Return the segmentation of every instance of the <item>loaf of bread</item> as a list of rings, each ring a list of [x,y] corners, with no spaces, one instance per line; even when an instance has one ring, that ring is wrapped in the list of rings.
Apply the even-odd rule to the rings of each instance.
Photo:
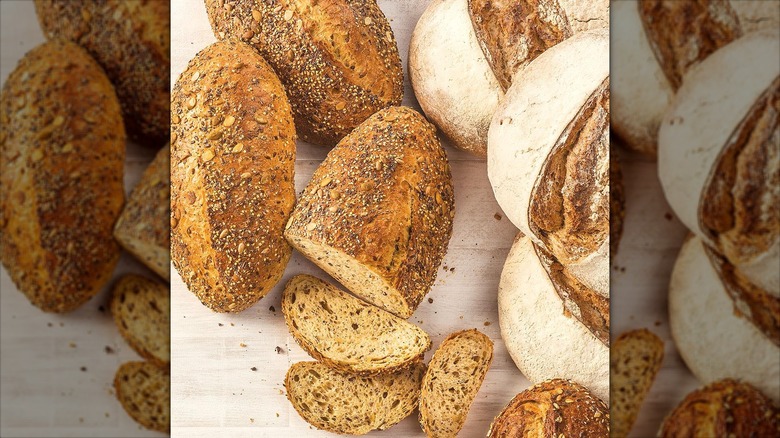
[[[130,346],[143,358],[160,367],[166,367],[170,361],[170,288],[163,283],[132,274],[127,274],[119,279],[113,287],[110,308],[115,323],[120,333]]]
[[[608,407],[584,387],[570,380],[553,379],[539,383],[515,396],[499,415],[494,420],[489,429],[488,438],[538,437],[543,438],[579,437],[610,437],[610,416]]]
[[[314,358],[337,370],[365,375],[392,372],[409,366],[420,358],[430,347],[430,338],[422,329],[392,314],[365,302],[323,281],[308,275],[298,275],[290,280],[283,291],[282,310],[289,330],[298,344]]]
[[[233,39],[216,43],[199,52],[178,79],[172,94],[171,136],[171,256],[175,267],[191,291],[208,307],[218,312],[239,312],[256,303],[279,281],[291,254],[291,249],[283,237],[283,230],[294,203],[295,132],[291,112],[284,89],[271,68],[251,46]]]
[[[164,279],[170,282],[170,147],[167,145],[157,153],[154,159],[144,172],[139,182],[133,189],[114,227],[114,237],[122,247]]]
[[[420,387],[426,365],[418,361],[406,369],[393,373],[362,377],[334,370],[319,362],[300,362],[291,366],[286,375],[285,384],[288,399],[301,417],[316,428],[340,434],[362,435],[374,430],[385,430],[409,416],[417,406],[420,394]]]
[[[613,141],[610,145],[610,167],[609,176],[610,198],[610,222],[609,226],[610,258],[612,259],[617,253],[622,233],[625,216],[625,193],[619,153]]]
[[[52,40],[35,48],[25,55],[4,84],[0,102],[0,256],[11,279],[34,305],[48,312],[66,312],[74,309],[95,295],[109,279],[119,258],[120,249],[112,237],[113,226],[120,213],[124,199],[123,178],[126,141],[120,106],[113,88],[100,66],[82,49],[72,42]]]
[[[574,307],[569,310],[559,296],[558,288],[564,287],[543,262],[540,249],[533,244],[530,239],[519,234],[510,251],[502,272],[498,294],[499,318],[502,338],[510,355],[521,372],[533,383],[563,376],[579,382],[605,401],[609,402],[609,349],[605,337],[609,337],[609,332],[599,331],[600,338],[571,314],[578,309]]]
[[[311,180],[301,195],[285,230],[285,237],[294,247],[359,297],[402,318],[410,316],[434,283],[438,266],[443,258],[452,232],[454,196],[449,164],[432,125],[412,109],[404,107],[392,107],[374,114],[340,142],[314,173]]]
[[[115,87],[121,104],[127,131],[131,138],[161,148],[169,136],[170,74],[170,6],[168,1],[142,0],[131,1],[121,0],[35,0],[35,7],[43,32],[50,38],[61,38],[75,42],[88,51],[101,66]]]
[[[665,438],[680,437],[770,437],[780,435],[780,411],[776,405],[757,389],[749,384],[725,378],[692,392],[666,417],[657,436]]]
[[[170,429],[170,372],[166,369],[157,367],[148,362],[138,361],[124,363],[117,371],[114,380],[114,387],[116,395],[125,411],[137,422],[149,429],[167,433]]]
[[[672,105],[664,117],[659,133],[659,175],[666,199],[684,224],[743,273],[750,282],[780,298],[780,209],[780,186],[778,178],[780,171],[780,124],[777,113],[780,102],[780,39],[774,31],[752,33],[718,50],[689,72]]]
[[[206,0],[207,13],[215,34],[219,39],[240,39],[252,45],[274,69],[283,83],[292,107],[299,136],[306,141],[331,147],[370,116],[383,108],[400,104],[403,92],[403,73],[397,45],[390,25],[375,1],[328,0],[315,2],[256,0]]]
[[[428,437],[456,437],[465,423],[468,412],[485,378],[493,358],[493,344],[490,338],[475,329],[452,333],[443,342],[433,355],[423,379],[419,405],[420,424]]]

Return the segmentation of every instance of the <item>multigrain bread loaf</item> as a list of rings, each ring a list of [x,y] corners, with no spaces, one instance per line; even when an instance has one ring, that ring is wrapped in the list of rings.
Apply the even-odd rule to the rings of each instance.
[[[543,438],[582,437],[608,437],[610,433],[609,408],[584,387],[570,380],[553,379],[539,383],[515,396],[512,400],[494,420],[489,429],[488,438],[538,437]]]
[[[133,189],[114,227],[114,237],[120,245],[148,267],[167,281],[170,281],[170,147],[167,145],[157,153],[154,159],[144,172],[139,182]]]
[[[163,147],[169,134],[170,74],[170,6],[168,1],[148,0],[84,0],[80,1],[62,0],[36,0],[35,7],[43,31],[50,38],[61,38],[73,41],[88,51],[103,68],[113,84],[122,107],[125,123],[130,137],[156,147]]]
[[[627,437],[635,421],[644,400],[661,366],[664,355],[664,344],[660,338],[646,329],[639,329],[623,333],[612,344],[610,362],[610,386],[611,438],[622,438]]]
[[[454,197],[450,170],[446,155],[436,136],[434,127],[412,109],[404,107],[392,107],[376,113],[353,131],[334,148],[316,171],[300,198],[285,229],[285,236],[291,245],[362,299],[404,318],[410,317],[434,282],[437,269],[445,253],[452,231]]]
[[[455,437],[464,425],[470,407],[484,380],[493,358],[493,343],[487,336],[474,329],[451,333],[442,343],[433,356],[423,379],[419,405],[420,424],[428,437]]]
[[[71,42],[52,40],[33,49],[21,60],[4,85],[0,103],[0,255],[11,279],[33,304],[48,312],[66,312],[74,309],[96,294],[108,280],[119,258],[120,249],[112,237],[113,226],[121,210],[124,199],[123,178],[125,150],[125,136],[120,107],[112,86],[100,67],[84,50]]]
[[[690,393],[665,419],[657,436],[665,438],[680,437],[768,437],[780,435],[780,412],[775,404],[757,389],[749,384],[725,378]]]
[[[396,42],[390,25],[374,0],[363,1],[341,0],[309,1],[287,0],[206,0],[208,15],[215,34],[219,39],[239,38],[255,47],[274,69],[283,83],[292,107],[298,134],[303,140],[331,147],[375,112],[392,105],[400,104],[403,91],[403,72]]]
[[[292,251],[282,236],[283,229],[294,203],[295,129],[284,89],[271,68],[254,49],[245,43],[230,40],[218,42],[201,51],[190,63],[177,82],[172,94],[171,133],[171,254],[174,265],[189,288],[207,307],[220,312],[239,312],[256,303],[279,281]]]
[[[123,363],[115,374],[114,387],[117,397],[125,411],[136,421],[146,428],[162,432],[169,432],[170,426],[170,374],[167,369],[158,367],[148,362],[138,361]]]
[[[120,278],[113,287],[110,308],[115,323],[120,333],[127,342],[140,356],[154,364],[161,367],[167,366],[170,361],[170,289],[162,283],[133,274],[129,274]]]
[[[282,309],[288,328],[298,344],[314,358],[335,369],[365,375],[390,372],[407,367],[419,359],[430,346],[430,338],[422,329],[392,314],[365,302],[323,281],[308,275],[298,275],[290,280],[284,290],[282,301]]]
[[[417,406],[425,365],[421,362],[416,362],[410,367],[393,373],[362,377],[334,370],[319,362],[300,362],[291,366],[286,375],[285,384],[288,399],[301,417],[316,428],[341,434],[362,435],[374,430],[385,430],[407,417]]]

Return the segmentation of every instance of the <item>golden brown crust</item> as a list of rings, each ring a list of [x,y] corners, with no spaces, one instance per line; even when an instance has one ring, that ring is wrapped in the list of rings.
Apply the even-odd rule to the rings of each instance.
[[[4,85],[0,105],[0,226],[2,261],[12,280],[33,304],[48,312],[66,312],[74,309],[96,294],[109,278],[119,258],[119,248],[111,234],[124,200],[123,178],[125,149],[125,134],[119,105],[112,86],[100,67],[84,50],[69,41],[53,40],[31,50],[19,63]]]
[[[767,437],[780,435],[780,413],[771,400],[750,384],[738,382],[730,379],[723,379],[694,391],[687,396],[664,421],[657,436],[666,438],[707,437]]]
[[[248,44],[230,40],[216,43],[201,51],[190,63],[177,82],[172,96],[171,167],[171,255],[174,265],[191,291],[208,307],[219,312],[240,312],[259,300],[279,281],[292,251],[281,234],[295,200],[294,187],[295,133],[289,105],[282,86],[269,65]]]
[[[114,385],[116,395],[122,406],[131,418],[146,428],[166,433],[170,432],[170,374],[168,369],[159,368],[147,362],[134,361],[122,364],[115,374]]]
[[[611,142],[610,149],[610,164],[609,173],[610,195],[610,222],[609,226],[610,248],[610,258],[613,258],[617,253],[622,233],[625,214],[625,197],[622,173],[620,163],[620,158],[617,147]]]
[[[494,420],[488,433],[488,438],[510,438],[531,436],[549,438],[592,436],[593,437],[609,437],[609,410],[605,404],[582,386],[569,380],[553,379],[538,384],[518,394]]]
[[[50,38],[64,38],[75,42],[88,51],[100,64],[115,87],[121,104],[128,134],[132,138],[160,148],[165,142],[169,133],[170,75],[170,6],[167,0],[90,0],[82,1],[60,0],[35,0],[36,11],[43,31]]]
[[[547,49],[572,35],[566,15],[556,0],[529,0],[525,1],[503,0],[468,0],[469,13],[476,35],[485,57],[504,91],[511,85],[513,75],[521,68],[530,62]]]
[[[128,274],[119,279],[112,288],[112,295],[110,305],[110,310],[119,332],[129,345],[142,357],[158,367],[168,366],[170,359],[170,289],[162,283],[132,274]]]
[[[397,46],[390,25],[374,0],[206,0],[208,15],[215,34],[219,39],[239,38],[253,45],[272,66],[283,82],[291,103],[298,133],[302,139],[317,144],[332,146],[375,112],[383,108],[400,103],[403,91],[403,73]]]

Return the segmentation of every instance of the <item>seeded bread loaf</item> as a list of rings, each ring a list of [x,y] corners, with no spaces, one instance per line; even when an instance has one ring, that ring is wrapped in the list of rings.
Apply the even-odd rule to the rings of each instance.
[[[114,382],[115,393],[125,411],[137,422],[149,429],[167,433],[170,429],[170,375],[167,369],[157,367],[148,362],[135,361],[124,363],[116,372]]]
[[[392,314],[365,302],[323,281],[308,275],[298,275],[289,281],[283,293],[282,308],[288,328],[298,344],[314,358],[335,369],[365,375],[390,372],[407,367],[420,358],[430,346],[430,338],[422,329]]]
[[[88,51],[103,68],[114,86],[121,105],[127,130],[131,138],[158,147],[164,146],[169,134],[170,76],[170,6],[168,1],[148,0],[129,1],[125,0],[36,0],[35,7],[43,32],[50,38],[63,38],[75,42]]]
[[[171,256],[175,267],[190,290],[208,307],[217,312],[239,312],[256,303],[280,280],[292,251],[282,236],[283,229],[294,203],[295,130],[285,91],[271,68],[250,45],[231,40],[216,43],[199,52],[179,78],[173,91],[171,121]]]
[[[158,366],[162,367],[167,366],[170,361],[170,289],[162,283],[133,274],[129,274],[120,278],[113,287],[110,308],[115,323],[121,335],[136,352],[145,359]]]
[[[143,174],[140,181],[133,189],[114,228],[114,237],[122,247],[164,279],[170,282],[170,147],[167,145],[159,151]]]
[[[410,367],[393,373],[362,377],[334,370],[319,362],[300,362],[291,366],[286,375],[285,384],[288,399],[301,417],[316,428],[341,434],[362,435],[374,430],[385,430],[409,416],[417,406],[425,365],[421,362],[416,362]]]
[[[582,437],[610,437],[610,423],[609,410],[603,401],[594,396],[584,387],[570,380],[553,379],[539,383],[515,396],[512,400],[494,420],[489,429],[488,438],[538,437],[543,438]]]
[[[445,153],[436,136],[434,127],[412,109],[404,107],[392,107],[376,113],[347,136],[334,148],[316,171],[300,198],[285,229],[285,237],[294,247],[359,297],[400,317],[409,318],[433,284],[452,232],[454,194],[449,165]]]
[[[23,57],[4,85],[0,105],[0,255],[11,279],[33,304],[48,312],[66,312],[74,309],[95,295],[109,279],[119,258],[120,250],[112,235],[114,224],[120,213],[124,199],[123,178],[126,141],[120,107],[112,86],[100,67],[85,51],[73,43],[60,40],[52,40],[35,48]]]
[[[464,425],[469,410],[485,378],[493,358],[493,343],[487,336],[474,329],[453,333],[447,337],[433,355],[423,379],[419,405],[420,424],[428,437],[455,437]]]
[[[292,107],[297,131],[303,140],[331,147],[375,112],[392,105],[400,104],[403,91],[403,72],[396,42],[389,23],[374,0],[361,1],[341,0],[307,1],[287,0],[206,0],[207,13],[215,34],[219,39],[240,39],[252,45],[276,71],[285,87]]]

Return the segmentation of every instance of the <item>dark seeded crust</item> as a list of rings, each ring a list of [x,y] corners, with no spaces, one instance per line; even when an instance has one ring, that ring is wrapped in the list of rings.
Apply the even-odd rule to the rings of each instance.
[[[505,92],[511,84],[513,75],[547,49],[571,36],[572,32],[564,11],[559,5],[557,0],[468,0],[469,14],[481,48],[492,70]]]
[[[130,346],[143,358],[158,366],[165,367],[170,361],[170,288],[157,281],[147,279],[138,275],[128,274],[119,279],[113,287],[110,309],[115,323],[120,333]]]
[[[61,0],[35,0],[36,11],[43,31],[50,38],[64,38],[75,42],[87,50],[100,64],[115,87],[121,103],[128,134],[131,138],[159,148],[164,145],[169,135],[170,73],[170,6],[167,0],[144,0],[138,1],[116,0],[87,0],[83,1]]]
[[[617,253],[622,233],[625,214],[625,197],[623,179],[620,163],[620,158],[617,147],[612,142],[610,145],[610,168],[609,173],[610,195],[610,222],[609,226],[610,246],[610,258],[613,258]]]
[[[383,108],[400,104],[403,91],[403,73],[397,45],[389,24],[374,0],[206,0],[208,15],[215,34],[219,39],[239,38],[252,44],[274,68],[285,86],[292,106],[298,133],[303,140],[326,146],[332,146],[370,116]]]
[[[422,329],[392,314],[367,303],[323,281],[308,275],[298,275],[289,281],[283,293],[282,309],[288,328],[296,341],[309,355],[336,370],[363,375],[395,372],[408,367],[420,359],[430,347],[430,338]],[[340,349],[359,356],[340,357]]]
[[[137,422],[148,429],[169,433],[170,429],[170,375],[167,369],[157,367],[148,362],[137,361],[124,363],[116,372],[114,380],[114,388],[118,399],[127,413]]]
[[[570,380],[554,379],[537,384],[515,396],[499,416],[495,418],[488,433],[488,438],[509,438],[530,436],[549,438],[572,437],[609,437],[609,410],[603,401],[594,396],[584,387]]]
[[[687,396],[664,421],[657,436],[666,438],[703,437],[765,437],[778,436],[780,432],[780,412],[771,400],[751,385],[728,379],[723,379],[694,391]]]
[[[170,282],[170,147],[167,145],[157,153],[155,158],[144,172],[140,181],[133,189],[114,228],[114,236],[121,246],[152,270],[166,280]]]
[[[291,254],[291,249],[282,236],[283,229],[294,203],[295,133],[290,109],[282,86],[270,67],[249,45],[235,41],[221,41],[203,50],[191,61],[176,83],[172,97],[171,166],[171,255],[174,265],[189,288],[207,307],[220,312],[239,312],[256,303],[279,281]]]
[[[125,150],[125,136],[120,107],[112,86],[100,67],[84,50],[69,42],[54,40],[34,48],[21,60],[4,85],[0,105],[0,256],[12,280],[34,305],[48,312],[66,312],[74,309],[95,295],[108,280],[119,258],[120,249],[112,237],[113,226],[120,213],[124,199],[123,177]]]
[[[692,66],[705,58],[718,49],[741,36],[742,32],[737,15],[727,0],[691,0],[685,1],[650,0],[638,2],[640,18],[652,49],[666,77],[675,91],[681,86],[683,76]]]

